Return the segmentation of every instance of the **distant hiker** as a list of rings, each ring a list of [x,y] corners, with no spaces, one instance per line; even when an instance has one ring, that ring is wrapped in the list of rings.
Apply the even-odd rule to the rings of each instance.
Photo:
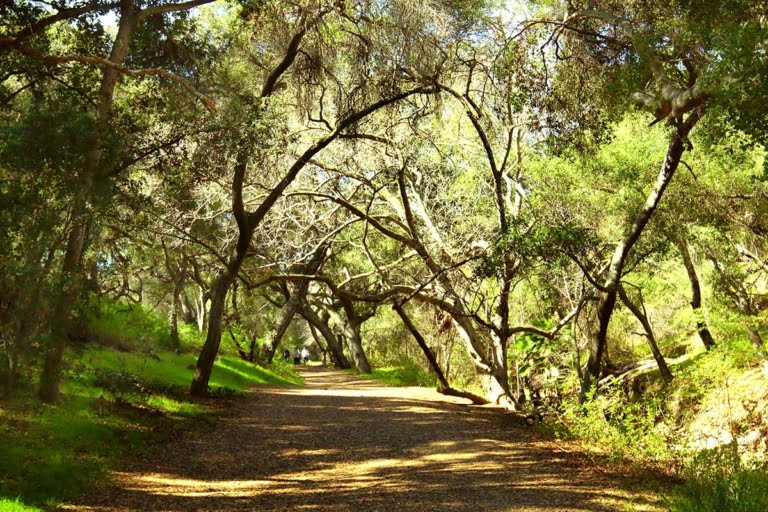
[[[309,350],[305,347],[304,347],[301,352],[301,356],[304,366],[308,363],[310,355]]]
[[[287,362],[289,361],[290,357],[290,352],[287,348],[283,350],[283,359]]]
[[[294,365],[299,365],[301,360],[301,353],[299,349],[297,347],[293,355]]]

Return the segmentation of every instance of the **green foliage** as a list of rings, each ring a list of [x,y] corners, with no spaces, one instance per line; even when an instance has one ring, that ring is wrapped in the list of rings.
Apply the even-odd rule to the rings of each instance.
[[[509,229],[506,233],[502,233],[493,246],[491,251],[486,254],[476,272],[478,276],[489,277],[497,274],[501,266],[504,257],[513,254],[521,260],[532,262],[547,262],[553,267],[565,267],[570,260],[568,255],[585,251],[595,246],[597,242],[590,230],[571,221],[567,221],[559,225],[548,225],[533,222],[529,219],[520,217],[513,220]]]
[[[100,368],[96,368],[93,384],[97,387],[104,389],[111,393],[117,403],[121,404],[129,402],[126,397],[133,394],[138,395],[146,400],[151,393],[149,389],[144,385],[139,377],[124,370],[105,370]]]
[[[180,347],[171,339],[168,316],[182,308],[188,321],[204,310],[231,250],[243,221],[231,205],[271,205],[273,183],[288,184],[284,171],[307,165],[259,225],[254,244],[223,307],[227,333],[210,382],[214,396],[230,397],[255,384],[298,384],[301,377],[280,362],[266,370],[234,358],[230,334],[246,349],[269,340],[283,298],[297,283],[250,289],[275,273],[295,272],[311,245],[341,227],[306,304],[327,301],[326,278],[353,295],[402,296],[415,288],[413,318],[453,382],[471,388],[477,371],[450,322],[464,309],[478,334],[473,351],[493,364],[506,360],[517,383],[543,408],[554,404],[565,433],[586,439],[615,456],[653,462],[677,458],[669,443],[721,384],[755,363],[755,351],[744,338],[744,319],[760,328],[768,308],[765,273],[768,204],[765,185],[766,86],[768,82],[764,1],[597,2],[609,16],[580,16],[550,25],[595,2],[544,0],[516,9],[498,0],[435,2],[335,2],[314,26],[319,2],[240,1],[152,16],[135,26],[124,65],[173,72],[203,94],[214,93],[216,112],[204,112],[192,91],[176,81],[135,72],[121,77],[113,94],[99,94],[104,68],[80,62],[43,64],[35,54],[108,57],[114,34],[105,17],[90,13],[41,27],[38,21],[77,1],[4,3],[0,10],[0,34],[31,33],[6,48],[0,67],[0,255],[0,380],[10,390],[31,383],[41,364],[60,292],[67,289],[81,328],[68,329],[78,341],[66,357],[63,405],[48,409],[20,396],[0,413],[10,435],[0,441],[0,483],[12,493],[39,503],[66,495],[121,454],[107,447],[142,444],[150,413],[179,424],[206,411],[185,395],[204,335],[180,321]],[[629,389],[610,388],[583,406],[576,403],[574,367],[596,325],[593,301],[553,340],[526,333],[494,345],[488,334],[508,324],[549,328],[585,296],[598,294],[582,271],[604,280],[607,259],[644,202],[662,163],[673,126],[629,106],[630,94],[646,91],[648,101],[662,93],[656,62],[674,84],[706,90],[706,114],[691,135],[693,146],[621,272],[626,284],[643,303],[663,354],[692,352],[695,321],[710,321],[719,349],[675,367],[676,380],[662,391],[655,375],[645,375]],[[392,385],[434,385],[418,349],[391,308],[354,304],[367,320],[362,330],[369,357],[382,366],[370,376]],[[612,316],[606,359],[621,368],[650,355],[634,318],[619,304]],[[686,238],[697,265],[715,255],[724,267],[716,278],[702,270],[705,308],[692,314],[690,284],[672,242]],[[416,86],[440,83],[441,94],[413,94],[389,111],[343,126],[338,117]],[[335,128],[339,128],[308,161],[295,156]],[[289,347],[309,337],[299,320],[282,342]],[[66,240],[73,225],[88,217],[84,240]],[[243,194],[230,195],[236,168],[245,171]],[[259,96],[272,69],[280,77],[268,99]],[[301,50],[293,58],[285,43],[301,29]],[[399,203],[397,176],[403,177],[411,215]],[[349,202],[369,218],[356,223],[341,203]],[[403,236],[421,240],[425,249],[410,255]],[[68,252],[80,262],[72,273],[60,270]],[[745,262],[735,243],[750,247],[756,262]],[[343,198],[330,211],[328,197],[305,195],[306,190]],[[334,317],[329,326],[338,334],[345,327]]]
[[[702,452],[696,456],[686,471],[687,482],[675,491],[669,501],[669,509],[673,512],[765,512],[768,508],[768,467],[767,463],[745,463],[741,461],[736,446],[729,445],[719,449]]]
[[[548,366],[547,362],[553,351],[553,345],[552,341],[539,335],[525,332],[517,336],[515,342],[513,359],[518,362],[517,373],[518,377],[526,377],[533,371],[542,369]],[[535,321],[531,323],[536,327],[546,329],[551,327],[548,322],[539,321]]]

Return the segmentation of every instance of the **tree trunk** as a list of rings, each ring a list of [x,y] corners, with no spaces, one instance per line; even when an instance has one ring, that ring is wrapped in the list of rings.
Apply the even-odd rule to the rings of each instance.
[[[467,351],[481,381],[485,393],[490,403],[495,403],[513,411],[518,410],[519,406],[512,394],[509,385],[509,379],[506,370],[483,357],[481,350],[482,344],[479,339],[479,335],[475,330],[468,318],[460,316],[453,316],[453,323],[465,345]]]
[[[327,360],[329,352],[327,345],[328,344],[324,345],[319,334],[315,328],[311,323],[307,323],[309,329],[311,334],[314,341],[321,350],[323,355],[322,362],[323,366],[327,366]],[[332,361],[335,366],[335,362],[332,356]]]
[[[283,309],[283,313],[270,346],[267,360],[271,363],[283,337],[296,313],[303,302],[308,291],[310,281],[307,279],[302,279],[295,284],[293,292],[289,296]],[[303,275],[315,275],[323,264],[328,246],[322,244],[310,257],[308,261],[298,269],[299,273]]]
[[[61,288],[54,309],[50,334],[50,338],[46,347],[38,394],[42,402],[54,404],[59,400],[59,387],[62,369],[62,361],[72,323],[71,319],[73,304],[77,298],[81,282],[79,272],[84,240],[84,233],[86,226],[83,209],[76,206],[75,210],[83,217],[80,222],[76,222],[70,233],[62,267]]]
[[[635,305],[628,297],[623,287],[619,284],[618,292],[622,301],[638,320],[644,328],[645,334],[650,346],[654,358],[657,363],[659,370],[664,381],[668,384],[672,382],[673,376],[658,346],[649,320],[645,311],[645,307],[642,305],[642,310]]]
[[[55,306],[52,321],[51,337],[46,352],[40,380],[39,397],[43,402],[54,403],[58,400],[63,356],[71,326],[72,309],[82,280],[81,260],[91,219],[88,205],[92,202],[96,182],[99,178],[104,179],[100,174],[101,163],[115,89],[119,78],[119,72],[113,67],[104,67],[96,107],[96,119],[93,132],[93,145],[87,156],[86,163],[81,180],[81,188],[73,200],[72,225],[62,265],[62,290]],[[111,49],[109,61],[117,65],[122,65],[126,58],[131,37],[136,26],[133,0],[121,0],[119,26]]]
[[[415,325],[407,315],[399,304],[395,303],[392,307],[399,315],[407,329],[411,333],[427,359],[430,367],[437,377],[440,384],[437,389],[439,393],[468,399],[475,404],[482,405],[489,403],[487,399],[466,391],[453,388],[449,383],[432,351]]]
[[[191,396],[205,396],[208,391],[208,385],[221,342],[223,317],[225,310],[227,293],[234,279],[228,270],[217,277],[212,293],[207,335],[198,359],[190,390]]]
[[[174,282],[173,300],[173,304],[171,316],[170,335],[172,347],[176,351],[180,350],[180,341],[178,327],[178,322],[179,312],[181,308],[181,303],[180,290],[177,284]]]
[[[284,307],[282,312],[281,319],[277,327],[273,338],[267,350],[267,361],[271,363],[285,333],[289,327],[292,321],[296,311],[296,306],[291,304],[289,300]]]
[[[713,349],[716,345],[712,335],[707,324],[705,314],[702,307],[702,296],[700,282],[698,278],[694,264],[690,254],[690,250],[687,241],[683,240],[676,242],[681,254],[686,271],[691,285],[692,297],[690,302],[696,322],[697,331],[707,351]]]
[[[6,342],[5,345],[5,353],[6,363],[5,378],[3,383],[4,395],[8,396],[12,391],[15,385],[16,381],[18,365],[18,355],[15,344]]]
[[[300,310],[301,314],[309,324],[318,330],[325,339],[332,359],[336,367],[343,369],[350,369],[351,365],[343,352],[343,347],[329,325],[319,317],[315,311],[310,308],[305,302]]]
[[[587,393],[599,380],[602,370],[603,355],[606,350],[608,329],[611,317],[614,310],[617,297],[617,290],[623,274],[625,264],[630,253],[656,209],[679,164],[685,148],[684,138],[688,133],[679,127],[677,132],[672,135],[663,164],[654,186],[641,209],[636,216],[631,227],[624,235],[615,250],[611,260],[608,274],[600,292],[597,309],[598,329],[590,341],[590,352],[582,388],[582,397],[586,397]]]
[[[447,388],[451,387],[438,363],[436,358],[417,328],[406,314],[401,305],[395,303],[392,308],[397,312],[406,328],[411,334],[424,354],[428,362],[430,367],[435,374],[442,387]]]
[[[170,337],[173,350],[179,351],[180,347],[180,343],[178,327],[179,312],[183,310],[181,297],[185,279],[185,271],[183,267],[174,265],[168,247],[163,239],[162,244],[166,269],[173,285],[172,306],[170,321]]]
[[[196,302],[196,321],[198,332],[202,333],[207,327],[208,320],[207,315],[208,305],[207,307],[208,299],[205,290],[200,286],[198,296]]]
[[[450,311],[444,308],[445,312],[450,314],[454,324],[463,340],[478,374],[483,382],[486,392],[491,400],[512,410],[517,410],[517,405],[509,389],[506,365],[506,350],[502,339],[493,340],[493,354],[488,358],[483,344],[462,304],[463,294],[457,292],[444,269],[430,254],[419,235],[419,226],[416,222],[409,193],[406,186],[405,167],[398,172],[398,185],[402,209],[390,198],[394,208],[409,227],[412,237],[411,241],[405,241],[421,258],[432,274],[436,282],[444,288],[446,295],[455,299]],[[432,237],[445,251],[450,253],[444,245],[440,236],[422,205],[417,201],[417,213],[428,228]],[[496,178],[496,196],[501,230],[507,225],[503,194],[499,195],[499,180]],[[505,257],[505,272],[509,271],[509,259]],[[475,127],[480,130],[476,120],[470,115]],[[498,311],[504,312],[507,305],[502,305]],[[508,315],[501,320],[508,323]],[[499,177],[494,168],[494,178]]]
[[[245,361],[249,361],[249,354],[242,347],[238,341],[236,337],[230,327],[229,332],[230,338],[232,341],[241,360]]]
[[[182,314],[183,322],[187,324],[196,324],[196,316],[194,312],[193,314],[194,309],[190,300],[187,293],[185,291],[181,296],[181,300]]]
[[[361,373],[369,374],[373,372],[369,362],[362,345],[362,341],[360,333],[360,327],[361,323],[355,319],[349,320],[349,318],[344,327],[345,336],[349,345],[350,353],[356,368]]]

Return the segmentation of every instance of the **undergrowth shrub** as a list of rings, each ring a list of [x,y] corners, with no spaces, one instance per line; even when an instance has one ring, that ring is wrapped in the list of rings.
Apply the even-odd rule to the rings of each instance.
[[[435,377],[434,377],[420,365],[410,359],[403,359],[398,366],[399,366],[400,370],[399,374],[402,381],[410,385],[427,386],[434,386],[435,382]]]
[[[151,396],[158,397],[162,396],[177,399],[185,397],[186,386],[167,382],[148,380],[136,374],[124,369],[96,368],[90,370],[93,374],[91,385],[108,391],[117,404],[127,404],[137,398],[143,402],[147,402]],[[231,396],[232,394],[224,391],[222,396]],[[235,393],[237,391],[224,388]]]
[[[208,395],[214,398],[234,398],[245,394],[242,392],[226,386],[213,386],[209,388]]]
[[[407,358],[402,358],[395,365],[374,369],[372,377],[385,383],[394,386],[421,386],[430,387],[435,385],[435,378],[426,371],[418,364]]]
[[[579,404],[576,397],[568,398],[562,403],[557,415],[555,429],[558,435],[579,438],[599,447],[613,459],[629,459],[645,462],[655,462],[668,461],[677,457],[672,448],[672,440],[664,429],[656,428],[663,416],[663,402],[661,398],[646,396],[643,400],[631,401],[618,386],[600,391],[599,395],[590,397],[584,404]]]
[[[741,460],[736,446],[732,444],[718,449],[700,452],[688,466],[685,472],[687,483],[677,489],[669,501],[669,508],[673,512],[768,512],[768,464],[764,462],[754,462],[746,463]]]
[[[145,401],[151,396],[152,392],[150,388],[146,386],[142,379],[138,376],[125,370],[117,370],[96,368],[94,371],[95,376],[92,384],[109,392],[117,403],[122,404],[130,402],[129,396],[137,395]]]

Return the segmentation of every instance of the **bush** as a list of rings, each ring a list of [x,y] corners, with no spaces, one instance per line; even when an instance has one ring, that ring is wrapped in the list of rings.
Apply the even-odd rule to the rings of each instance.
[[[117,370],[96,368],[94,371],[95,375],[93,385],[106,390],[111,394],[117,403],[124,404],[129,402],[129,396],[134,395],[139,395],[145,400],[151,395],[151,391],[138,376],[125,370]]]
[[[397,365],[374,369],[371,375],[360,374],[361,377],[368,378],[373,378],[391,386],[420,386],[431,387],[435,385],[435,378],[430,375],[420,366],[416,363],[404,357]]]
[[[579,405],[576,396],[565,400],[561,405],[557,420],[559,433],[567,436],[580,438],[604,450],[614,459],[628,459],[645,462],[658,462],[672,460],[675,456],[670,446],[672,441],[656,426],[663,413],[663,399],[649,396],[640,401],[630,401],[619,387],[614,388],[602,390],[600,395],[591,397],[586,403]]]
[[[741,461],[736,446],[730,445],[719,449],[702,452],[696,456],[686,471],[687,483],[679,488],[670,500],[670,511],[676,512],[768,512],[768,466],[765,462],[748,464]]]

